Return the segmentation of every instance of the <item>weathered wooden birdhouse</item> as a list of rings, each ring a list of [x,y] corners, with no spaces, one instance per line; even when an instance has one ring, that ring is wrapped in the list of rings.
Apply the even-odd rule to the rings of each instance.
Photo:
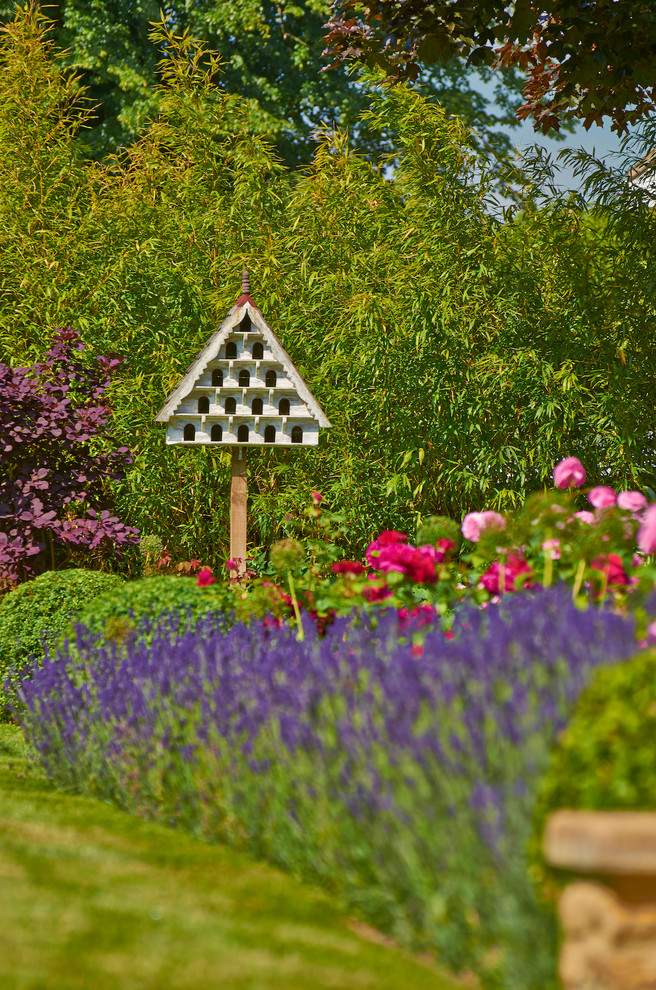
[[[242,278],[242,294],[169,397],[156,418],[156,422],[167,423],[166,444],[194,445],[199,444],[236,445],[313,446],[318,444],[320,427],[328,428],[331,424],[309,389],[276,335],[251,299],[248,273],[245,268]]]
[[[247,447],[252,446],[317,446],[320,427],[329,428],[331,424],[273,331],[251,298],[248,273],[245,268],[242,275],[242,294],[165,402],[155,421],[167,424],[166,441],[170,446],[221,445],[232,447],[232,471],[230,513],[230,537],[231,575],[237,581],[243,577],[246,566],[247,529]]]

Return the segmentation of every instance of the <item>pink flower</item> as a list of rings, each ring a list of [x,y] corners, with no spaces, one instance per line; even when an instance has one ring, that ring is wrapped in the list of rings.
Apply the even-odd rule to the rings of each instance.
[[[233,570],[238,569],[238,562],[230,558],[226,560],[225,565],[226,569]]]
[[[373,566],[384,573],[394,571],[403,574],[408,577],[415,583],[434,583],[437,578],[436,566],[439,552],[436,547],[430,546],[418,548],[403,544],[394,544],[381,548]]]
[[[560,543],[559,539],[556,538],[547,540],[542,543],[542,547],[543,551],[551,551],[550,555],[552,560],[558,560],[561,556]]]
[[[621,491],[617,497],[617,504],[621,509],[633,512],[637,512],[644,508],[647,504],[647,499],[643,494],[637,491]]]
[[[368,602],[373,603],[381,601],[389,597],[392,593],[390,587],[385,583],[367,586],[362,590],[362,597]],[[370,575],[368,580],[377,580],[376,576]]]
[[[407,542],[407,535],[398,531],[392,531],[385,531],[381,532],[377,539],[378,543],[382,546],[394,545]]]
[[[522,574],[532,574],[532,569],[526,560],[518,555],[510,554],[503,570],[505,592],[517,591],[515,583],[516,578]],[[501,565],[496,560],[481,577],[478,585],[494,595],[501,593]],[[532,582],[530,578],[522,583],[522,588],[532,588]]]
[[[505,529],[506,521],[504,517],[498,513],[490,510],[480,512],[469,513],[464,517],[461,528],[464,537],[473,542],[477,542],[483,531],[490,528],[501,529]]]
[[[607,486],[597,486],[592,489],[588,495],[589,502],[596,508],[607,508],[616,505],[617,498],[615,490]]]
[[[607,584],[623,586],[628,583],[628,576],[624,570],[622,558],[616,553],[610,553],[606,555],[601,555],[591,560],[590,567],[603,573],[607,576]]]
[[[323,495],[317,491],[312,491],[311,495],[315,506],[319,506],[323,499]]]
[[[405,607],[398,609],[397,614],[399,621],[399,626],[404,629],[411,618],[417,618],[416,626],[420,628],[428,624],[432,624],[435,620],[437,613],[434,607],[428,603],[424,603],[409,610]]]
[[[637,538],[638,548],[644,553],[650,555],[656,553],[656,503],[652,503],[644,512],[642,518],[642,524],[638,532]]]
[[[369,546],[366,551],[365,557],[368,564],[375,567],[378,555],[382,548],[391,545],[407,542],[407,536],[397,531],[383,531]]]
[[[216,579],[213,575],[212,569],[209,567],[205,567],[200,570],[197,576],[196,584],[200,587],[206,587],[216,582]]]
[[[559,489],[564,489],[572,487],[578,487],[584,483],[586,475],[584,467],[578,458],[574,457],[567,457],[554,467],[553,475],[555,486]]]
[[[364,565],[358,561],[345,560],[333,564],[331,568],[332,572],[336,574],[348,574],[359,575],[364,573],[366,569]]]
[[[582,510],[574,513],[574,518],[578,519],[582,522],[586,524],[591,525],[597,522],[593,513],[587,510]]]

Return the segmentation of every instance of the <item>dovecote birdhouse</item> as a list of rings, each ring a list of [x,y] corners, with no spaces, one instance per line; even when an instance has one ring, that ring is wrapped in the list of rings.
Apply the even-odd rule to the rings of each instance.
[[[248,272],[245,268],[242,274],[242,294],[165,402],[155,421],[166,424],[166,444],[183,446],[208,445],[232,447],[232,469],[230,519],[231,576],[237,581],[244,576],[246,561],[247,520],[247,448],[255,446],[301,447],[318,445],[320,427],[329,428],[331,424],[277,337],[251,298]]]
[[[241,295],[223,322],[194,361],[157,416],[156,422],[167,423],[166,444],[246,446],[317,446],[320,427],[328,428],[331,424],[273,331],[251,298],[248,274],[244,269]]]

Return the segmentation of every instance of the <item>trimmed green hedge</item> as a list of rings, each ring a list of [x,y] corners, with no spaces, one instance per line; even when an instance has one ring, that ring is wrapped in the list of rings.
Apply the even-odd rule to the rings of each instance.
[[[169,575],[160,575],[126,583],[121,587],[110,590],[96,599],[91,607],[82,612],[76,617],[75,622],[94,632],[101,632],[110,639],[121,642],[136,634],[139,626],[145,622],[161,618],[177,611],[181,612],[181,628],[185,628],[205,615],[211,614],[227,619],[233,608],[234,594],[229,588],[218,583],[198,588],[195,578]]]
[[[0,599],[0,719],[6,717],[8,700],[4,692],[3,684],[10,667],[23,668],[30,660],[31,655],[38,659],[42,657],[45,645],[52,645],[75,617],[103,592],[115,590],[124,584],[124,579],[114,574],[82,569],[71,569],[60,571],[47,571],[31,581],[23,583]]]
[[[543,821],[552,811],[562,808],[598,810],[656,810],[656,649],[643,651],[625,663],[598,669],[579,701],[574,716],[562,735],[541,788],[538,806]]]
[[[573,717],[563,732],[551,758],[550,766],[542,782],[536,806],[534,832],[531,844],[531,876],[548,899],[552,899],[563,882],[563,872],[550,868],[544,859],[542,841],[547,820],[551,813],[561,809],[588,810],[656,810],[656,648],[642,651],[630,660],[617,665],[599,668],[582,694]]]

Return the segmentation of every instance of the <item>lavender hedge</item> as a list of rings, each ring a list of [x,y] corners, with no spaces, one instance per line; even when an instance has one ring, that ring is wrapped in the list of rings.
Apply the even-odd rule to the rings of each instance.
[[[488,986],[543,990],[555,979],[554,920],[537,903],[528,875],[525,851],[536,789],[553,744],[592,668],[628,657],[636,649],[632,619],[607,611],[575,609],[567,589],[520,594],[485,611],[465,610],[458,615],[451,640],[438,628],[400,627],[396,612],[339,619],[322,640],[308,630],[302,643],[288,627],[235,624],[226,634],[207,620],[176,638],[175,628],[161,628],[150,645],[131,645],[121,652],[79,629],[76,643],[52,656],[23,684],[25,729],[53,782],[115,801],[129,810],[248,848],[305,878],[321,881],[375,924],[412,946],[436,949],[443,964],[456,970],[475,968]]]

